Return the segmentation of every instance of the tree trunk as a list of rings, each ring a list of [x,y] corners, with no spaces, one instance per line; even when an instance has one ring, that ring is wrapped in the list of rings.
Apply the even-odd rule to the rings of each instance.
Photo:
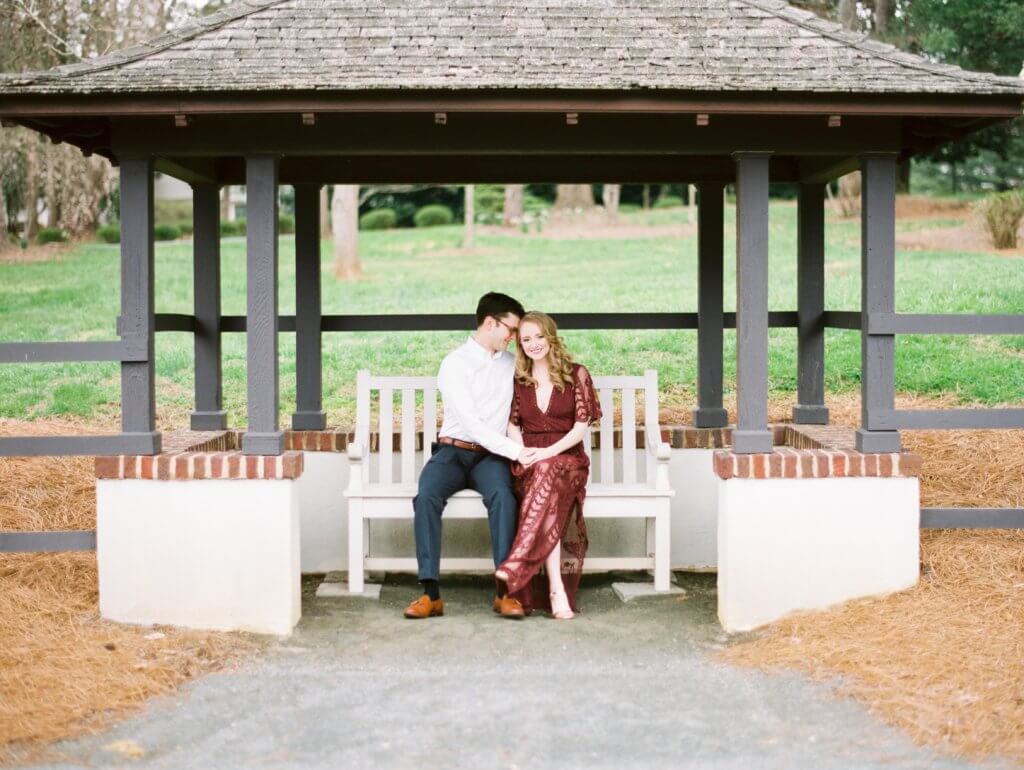
[[[898,163],[897,168],[896,193],[910,194],[911,172],[911,163],[909,158]]]
[[[38,234],[38,157],[39,141],[37,137],[31,135],[26,144],[25,203],[25,220],[24,238],[30,241]]]
[[[524,185],[519,184],[517,185],[506,185],[504,193],[503,226],[510,226],[515,224],[522,219],[524,211]]]
[[[838,185],[839,193],[837,199],[839,216],[850,217],[857,215],[860,211],[861,175],[858,171],[845,175],[839,179]]]
[[[603,186],[602,201],[606,213],[610,218],[617,219],[621,192],[621,184],[606,184]]]
[[[650,184],[644,184],[642,188],[642,208],[646,210],[650,209],[651,202],[650,199]]]
[[[475,186],[471,184],[467,184],[464,188],[464,233],[463,248],[468,249],[474,248],[475,244]]]
[[[329,185],[322,185],[320,193],[320,219],[321,239],[327,239],[331,238],[331,222],[329,198]]]
[[[333,243],[334,258],[333,269],[335,277],[341,280],[355,280],[361,276],[362,270],[358,252],[358,193],[359,189],[357,185],[335,185],[331,209],[331,228],[334,235]]]
[[[890,0],[875,0],[874,9],[874,18],[875,28],[877,32],[883,35],[888,31],[890,17],[892,12],[892,9]]]
[[[590,184],[559,184],[556,188],[556,199],[554,205],[554,209],[586,209],[595,207],[592,188]]]
[[[687,219],[688,223],[693,224],[697,218],[697,189],[695,185],[689,184],[687,187]]]
[[[226,222],[230,220],[231,209],[230,200],[230,185],[225,185],[221,188],[220,197],[220,218],[221,222]]]
[[[8,232],[8,228],[6,199],[3,193],[2,185],[0,188],[0,254],[10,250],[12,246]]]
[[[44,193],[47,212],[46,227],[55,228],[59,226],[60,210],[55,184],[56,171],[54,167],[58,160],[54,146],[45,147],[44,157],[45,167],[45,174]]]
[[[856,9],[857,4],[856,0],[840,0],[838,10],[838,19],[844,28],[854,31],[859,31],[860,25]]]

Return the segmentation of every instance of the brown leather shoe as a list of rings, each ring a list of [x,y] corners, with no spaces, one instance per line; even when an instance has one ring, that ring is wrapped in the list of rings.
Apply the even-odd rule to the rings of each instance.
[[[404,612],[404,617],[412,619],[419,619],[437,616],[442,616],[444,613],[444,604],[442,599],[432,601],[427,594],[424,594],[409,605]]]
[[[525,618],[525,612],[520,601],[510,596],[506,596],[502,598],[495,597],[492,607],[494,612],[500,614],[502,617],[519,620]]]

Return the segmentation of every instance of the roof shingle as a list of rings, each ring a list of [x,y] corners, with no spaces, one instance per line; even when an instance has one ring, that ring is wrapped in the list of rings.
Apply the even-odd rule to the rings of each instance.
[[[60,94],[415,89],[571,89],[575,90],[674,89],[691,91],[934,94],[1024,94],[1024,82],[935,63],[851,32],[778,0],[237,0],[226,9],[145,44],[84,62],[47,71],[0,76],[0,94]]]

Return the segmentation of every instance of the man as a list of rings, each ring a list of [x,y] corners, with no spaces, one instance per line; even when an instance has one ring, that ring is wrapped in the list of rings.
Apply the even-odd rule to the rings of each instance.
[[[418,576],[425,592],[405,609],[405,617],[417,619],[443,615],[443,602],[440,597],[439,570],[443,511],[450,496],[468,487],[480,492],[487,510],[495,568],[507,558],[517,528],[518,504],[513,492],[509,460],[527,461],[534,452],[506,436],[512,401],[515,358],[506,348],[515,335],[524,310],[520,303],[507,295],[491,292],[480,298],[476,312],[477,329],[467,342],[447,355],[439,368],[438,385],[443,401],[443,423],[431,457],[420,476],[417,496],[413,500]],[[519,619],[525,615],[521,603],[508,595],[504,585],[498,584],[492,609],[505,617]]]

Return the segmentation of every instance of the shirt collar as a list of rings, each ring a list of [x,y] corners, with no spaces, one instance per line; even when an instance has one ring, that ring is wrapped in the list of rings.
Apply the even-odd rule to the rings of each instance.
[[[475,357],[485,360],[495,360],[501,357],[502,350],[492,353],[485,348],[470,334],[466,346],[468,351]]]

